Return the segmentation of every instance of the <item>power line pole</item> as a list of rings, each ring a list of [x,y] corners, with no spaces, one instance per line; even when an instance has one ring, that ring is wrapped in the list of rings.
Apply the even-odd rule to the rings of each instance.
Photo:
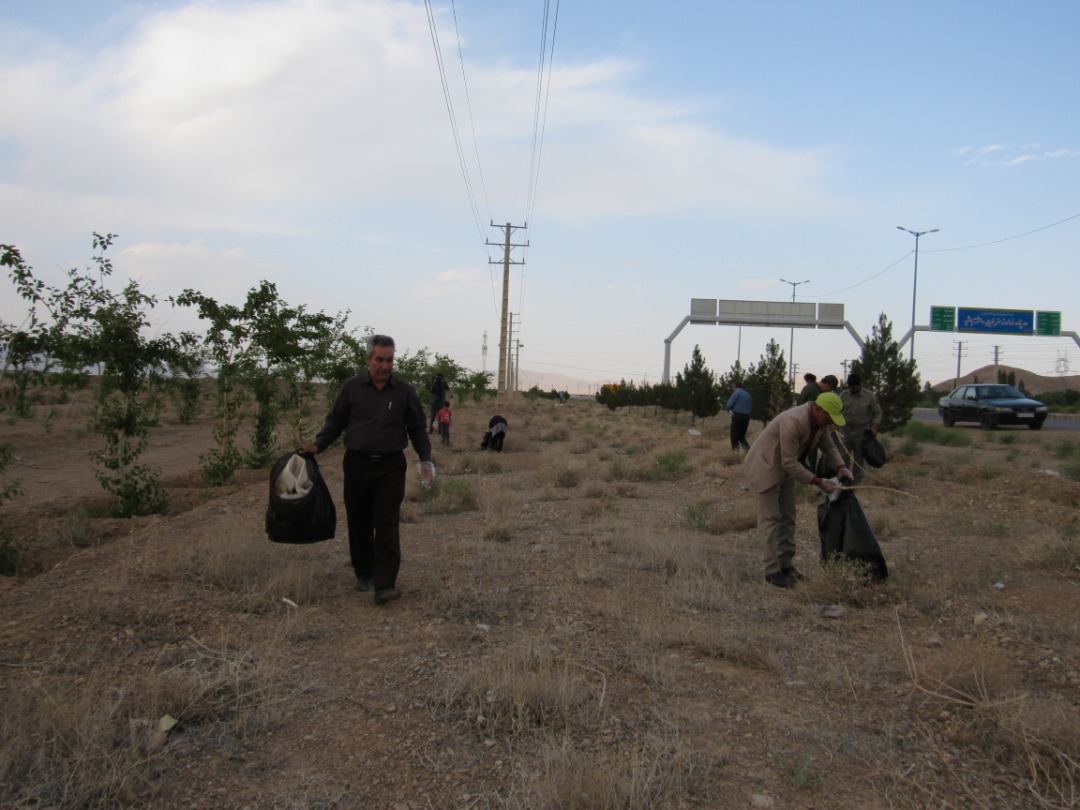
[[[794,388],[794,382],[795,370],[793,356],[793,338],[794,330],[792,326],[790,331],[789,352],[789,387]],[[797,286],[807,283],[811,280],[806,280],[794,282],[783,279],[778,279],[783,283],[788,284],[792,286],[792,302],[794,305]]]
[[[486,373],[486,363],[488,350],[487,339],[487,334],[486,329],[483,333],[482,346],[482,372]]]
[[[954,379],[954,389],[959,385],[959,381],[961,374],[961,359],[964,355],[964,349],[965,341],[955,341],[957,361],[956,376]]]
[[[996,345],[993,347],[994,351],[994,383],[1000,383],[999,361],[1000,357],[1000,345]]]
[[[513,390],[517,390],[517,358],[514,353],[514,346],[516,341],[515,334],[515,313],[509,313],[508,346],[508,373],[507,378],[509,382],[508,391]],[[520,328],[520,313],[517,316],[517,324]]]
[[[514,226],[510,223],[506,223],[504,227],[505,233],[504,241],[501,245],[505,251],[501,263],[489,259],[489,264],[502,263],[503,269],[502,301],[499,352],[499,366],[498,389],[499,393],[508,393],[510,389],[510,337],[508,329],[508,306],[510,265],[515,264],[524,265],[524,259],[515,261],[511,259],[511,250],[515,247],[528,247],[530,243],[514,244],[511,240],[512,232],[526,226]],[[488,246],[500,246],[499,243],[485,241]],[[490,227],[495,227],[492,221]]]

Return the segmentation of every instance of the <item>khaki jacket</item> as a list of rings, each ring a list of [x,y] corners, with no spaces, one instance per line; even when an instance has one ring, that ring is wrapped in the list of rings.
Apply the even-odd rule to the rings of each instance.
[[[810,484],[816,476],[799,459],[813,441],[829,458],[834,468],[843,467],[843,460],[831,439],[828,425],[815,429],[811,420],[811,402],[784,411],[771,421],[765,429],[754,441],[743,462],[743,471],[752,492],[762,493],[789,477],[805,484]]]
[[[873,425],[879,425],[883,416],[883,412],[876,395],[864,387],[856,397],[848,388],[840,394],[843,405],[843,413],[847,424],[844,429],[846,434],[857,436],[861,438],[863,432]]]

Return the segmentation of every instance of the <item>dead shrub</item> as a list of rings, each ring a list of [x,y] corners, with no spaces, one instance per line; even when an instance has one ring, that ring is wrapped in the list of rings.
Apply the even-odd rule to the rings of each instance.
[[[442,710],[462,720],[479,738],[508,740],[558,734],[567,731],[593,731],[604,717],[607,681],[603,673],[565,657],[559,657],[539,640],[526,638],[509,648],[500,650],[477,662],[448,682],[441,703]]]

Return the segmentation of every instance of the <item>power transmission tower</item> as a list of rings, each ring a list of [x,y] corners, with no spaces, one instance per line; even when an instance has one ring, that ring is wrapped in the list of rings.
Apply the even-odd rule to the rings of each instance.
[[[956,347],[957,364],[956,375],[954,379],[954,389],[959,385],[959,381],[961,374],[961,358],[965,356],[964,350],[965,342],[963,341],[955,341]]]
[[[503,260],[499,262],[489,259],[489,264],[503,264],[503,272],[502,299],[499,353],[498,392],[503,393],[509,393],[511,381],[510,368],[511,357],[510,346],[510,337],[508,329],[508,306],[510,265],[515,264],[524,265],[524,259],[515,261],[511,259],[511,250],[515,247],[528,247],[530,243],[514,244],[511,240],[513,231],[525,228],[527,226],[514,226],[510,223],[506,223],[504,227],[505,233],[504,241],[501,245],[490,241],[484,242],[489,246],[502,246],[504,250]],[[490,227],[495,227],[492,221]]]
[[[1056,372],[1060,377],[1062,391],[1066,390],[1066,380],[1069,370],[1069,360],[1068,360],[1067,352],[1063,355],[1059,355],[1056,362]]]

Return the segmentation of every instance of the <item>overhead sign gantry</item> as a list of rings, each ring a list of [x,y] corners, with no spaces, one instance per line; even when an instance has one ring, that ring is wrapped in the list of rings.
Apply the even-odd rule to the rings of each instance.
[[[792,328],[846,329],[861,349],[865,345],[862,338],[844,317],[844,304],[822,303],[747,301],[691,298],[690,315],[685,317],[665,341],[663,376],[663,384],[670,383],[670,365],[671,343],[688,323],[706,324]]]

